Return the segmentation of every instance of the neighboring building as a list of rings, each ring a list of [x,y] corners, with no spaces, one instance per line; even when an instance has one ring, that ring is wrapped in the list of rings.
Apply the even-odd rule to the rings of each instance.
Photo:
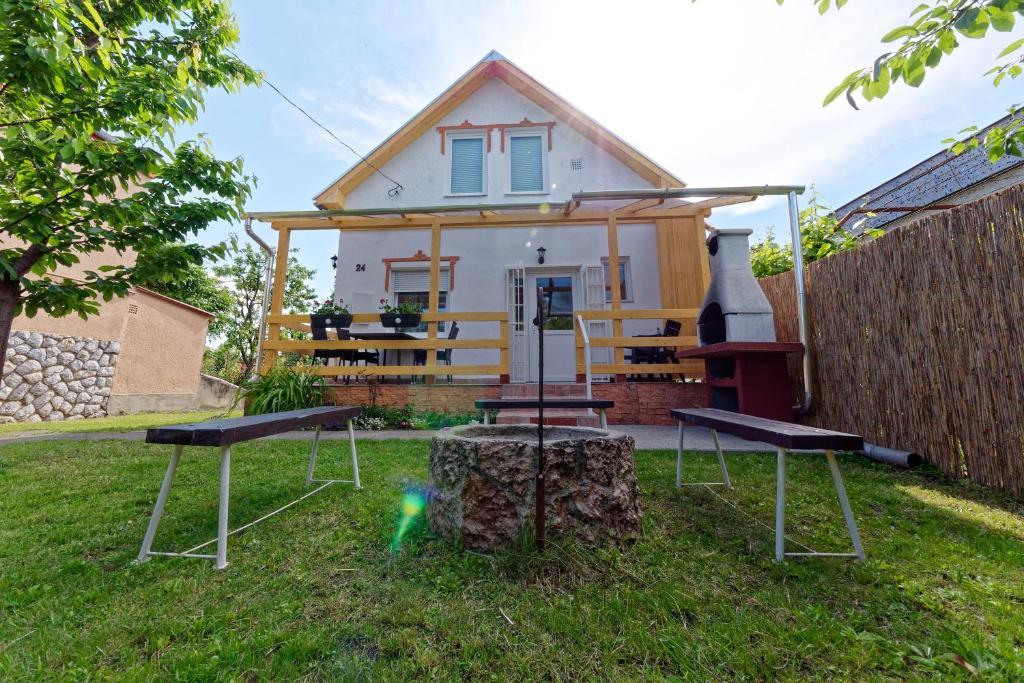
[[[200,375],[210,313],[141,287],[133,287],[127,296],[99,303],[99,312],[85,319],[72,315],[56,318],[41,312],[30,318],[22,314],[15,318],[0,393],[0,422],[52,420],[149,411],[163,412],[225,406],[232,398],[233,385]],[[81,262],[72,267],[60,267],[53,276],[81,281],[86,271],[105,265],[134,263],[135,255],[107,251],[81,255]]]
[[[606,203],[575,206],[569,200],[574,192],[682,187],[683,182],[559,97],[496,52],[492,52],[367,156],[369,163],[358,163],[314,198],[319,209],[371,210],[399,215],[410,207],[435,207],[440,230],[439,312],[507,311],[512,322],[510,375],[513,382],[536,381],[537,328],[521,322],[535,317],[535,297],[524,295],[540,286],[550,290],[552,322],[545,333],[548,380],[575,382],[581,361],[573,338],[575,313],[613,308],[645,310],[695,308],[701,304],[708,277],[704,219],[710,212],[679,201]],[[426,309],[430,294],[431,213],[407,217],[411,228],[340,230],[335,293],[357,312],[375,312],[381,299],[393,304],[411,300]],[[583,223],[573,211],[635,209],[619,214],[617,233],[619,297],[611,296],[609,223],[603,217]],[[656,313],[620,323],[595,325],[595,336],[632,336],[657,332],[666,321]],[[498,359],[497,349],[455,349],[452,360],[455,365],[492,366]],[[481,339],[498,335],[498,325],[459,319],[460,338]],[[480,224],[451,225],[460,219],[444,207],[478,208]],[[512,223],[509,204],[519,204],[543,221]],[[613,363],[613,350],[594,349],[595,363]],[[373,167],[402,183],[401,192],[390,192],[395,185]],[[692,335],[692,321],[685,322],[683,336]],[[447,334],[443,321],[436,332],[440,338]],[[372,325],[353,324],[353,334]],[[277,229],[290,225],[285,220],[273,222]]]
[[[850,216],[846,223],[847,228],[858,234],[866,229],[879,228],[888,231],[934,212],[926,208],[933,205],[957,205],[978,199],[1024,181],[1024,158],[1006,155],[994,164],[989,161],[987,151],[980,146],[956,156],[947,149],[938,153],[834,210],[832,215],[840,219]],[[992,127],[1008,125],[1014,117],[1009,114],[972,136],[982,138]],[[894,208],[915,209],[907,211],[880,211],[889,207]],[[866,215],[867,210],[873,211],[875,216]]]

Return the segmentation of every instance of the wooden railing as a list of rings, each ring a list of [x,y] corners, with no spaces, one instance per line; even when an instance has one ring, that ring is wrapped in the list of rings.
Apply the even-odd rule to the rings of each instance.
[[[685,361],[678,363],[632,364],[625,362],[625,350],[629,348],[650,347],[667,347],[679,349],[694,348],[697,344],[697,337],[685,332],[695,331],[696,318],[699,312],[697,308],[680,309],[635,309],[576,311],[584,323],[591,321],[612,321],[613,336],[605,337],[590,335],[590,348],[614,348],[614,361],[610,363],[592,363],[591,372],[596,375],[684,374],[691,377],[703,375],[703,366],[701,362]],[[680,336],[638,337],[621,336],[622,320],[659,320],[662,324],[666,320],[675,320],[681,323],[684,334]],[[575,326],[576,357],[577,375],[585,374],[584,342],[578,321]]]
[[[335,377],[355,377],[465,375],[484,375],[497,376],[506,382],[509,375],[509,328],[507,312],[465,312],[423,313],[420,321],[429,323],[446,322],[497,322],[499,334],[497,338],[477,339],[448,339],[443,337],[405,340],[300,340],[268,339],[263,346],[271,358],[280,352],[294,352],[310,355],[316,350],[373,350],[382,351],[424,350],[428,352],[425,365],[345,365],[311,366],[304,369],[310,373]],[[435,354],[429,352],[437,349],[499,349],[499,363],[491,365],[438,365]],[[311,332],[309,315],[295,314],[272,314],[267,317],[270,324],[305,332]],[[380,313],[354,313],[352,323],[380,323]],[[264,361],[264,371],[273,364]]]

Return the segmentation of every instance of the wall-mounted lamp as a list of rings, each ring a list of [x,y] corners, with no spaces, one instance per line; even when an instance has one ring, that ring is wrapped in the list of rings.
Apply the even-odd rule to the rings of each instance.
[[[336,270],[337,266],[338,257],[339,256],[335,255],[330,258],[330,259],[332,263],[332,269]]]
[[[537,260],[538,264],[545,264],[545,257],[546,249],[543,247],[539,247],[537,250],[538,256]]]

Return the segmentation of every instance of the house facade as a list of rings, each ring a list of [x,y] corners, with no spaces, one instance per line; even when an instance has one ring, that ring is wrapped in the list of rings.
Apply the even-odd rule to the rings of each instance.
[[[451,356],[452,365],[494,368],[507,352],[506,382],[537,382],[536,357],[540,331],[524,322],[536,317],[536,288],[544,289],[548,322],[545,331],[546,380],[573,383],[580,373],[578,313],[614,309],[638,314],[587,322],[590,334],[598,338],[658,335],[669,317],[658,312],[699,307],[708,278],[704,220],[711,210],[704,205],[670,200],[573,201],[578,192],[645,190],[683,186],[683,182],[563,100],[496,52],[491,53],[366,157],[314,197],[321,216],[264,216],[280,233],[324,224],[339,231],[335,295],[357,313],[352,334],[382,329],[371,314],[383,302],[393,305],[411,301],[430,312],[432,255],[438,246],[436,312],[449,319],[423,323],[419,332],[444,340],[457,322],[459,339],[498,339],[503,329],[492,320],[474,320],[472,315],[498,311],[508,315],[508,348],[455,348]],[[592,361],[599,365],[622,364],[623,352],[609,346],[591,349]],[[466,376],[479,380],[492,373]]]

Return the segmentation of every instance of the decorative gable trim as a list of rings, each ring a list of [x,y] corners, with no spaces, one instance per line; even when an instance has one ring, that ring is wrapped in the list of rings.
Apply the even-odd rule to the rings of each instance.
[[[385,266],[385,273],[384,288],[385,292],[390,291],[390,278],[393,263],[426,262],[430,262],[431,257],[420,250],[410,257],[395,257],[381,259]],[[449,277],[449,291],[454,290],[455,280],[455,265],[461,257],[457,256],[441,256],[438,260],[448,263]]]
[[[492,130],[498,130],[500,137],[500,151],[505,152],[505,131],[509,129],[522,128],[547,128],[547,135],[548,151],[553,150],[553,140],[552,129],[558,123],[554,121],[532,122],[525,116],[522,121],[515,123],[502,123],[474,124],[465,119],[461,124],[435,127],[440,135],[440,151],[443,156],[446,152],[446,140],[448,132],[457,131],[467,132],[472,131],[480,131],[485,133],[486,145],[486,150],[489,154],[492,148],[491,135]]]
[[[531,77],[509,61],[492,52],[366,156],[369,165],[360,161],[313,198],[319,208],[344,208],[345,195],[373,174],[373,166],[381,167],[424,133],[437,126],[442,119],[492,78],[497,78],[578,132],[655,187],[684,187],[685,183]]]

